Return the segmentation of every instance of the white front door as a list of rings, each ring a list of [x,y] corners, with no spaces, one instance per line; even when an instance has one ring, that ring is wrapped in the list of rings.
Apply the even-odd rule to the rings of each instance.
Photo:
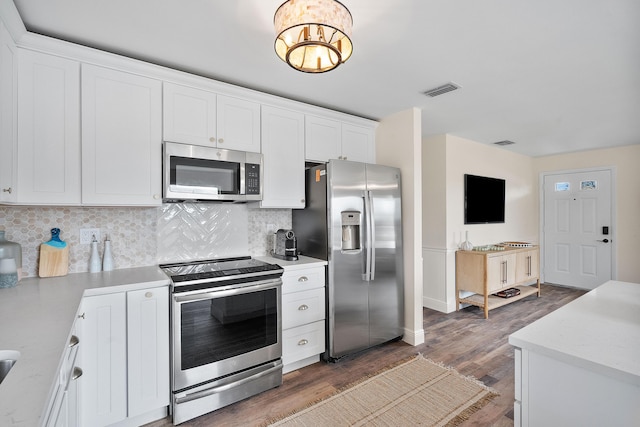
[[[565,285],[587,289],[592,289],[612,278],[612,176],[611,170],[596,170],[544,175],[543,186],[543,236],[544,282]]]

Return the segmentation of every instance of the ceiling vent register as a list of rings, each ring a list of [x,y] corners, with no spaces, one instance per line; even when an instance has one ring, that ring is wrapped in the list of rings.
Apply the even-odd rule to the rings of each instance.
[[[461,88],[462,87],[452,82],[450,82],[446,84],[433,89],[428,90],[424,92],[424,94],[430,97],[435,97]]]

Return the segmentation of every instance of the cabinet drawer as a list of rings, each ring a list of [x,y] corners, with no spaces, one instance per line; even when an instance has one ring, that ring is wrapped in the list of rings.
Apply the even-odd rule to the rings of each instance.
[[[282,295],[282,325],[283,330],[321,320],[325,318],[325,287],[302,292],[296,292]]]
[[[325,320],[320,321],[283,331],[283,363],[284,365],[325,352]]]
[[[282,291],[283,294],[294,292],[298,292],[325,286],[324,266],[290,271],[285,271],[282,277],[283,282]]]

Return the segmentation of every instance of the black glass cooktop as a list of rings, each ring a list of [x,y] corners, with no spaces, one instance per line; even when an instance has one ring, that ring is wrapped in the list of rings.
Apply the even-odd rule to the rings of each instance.
[[[170,276],[173,282],[184,282],[207,279],[230,278],[234,276],[245,275],[258,274],[266,272],[276,272],[284,270],[278,265],[265,262],[254,259],[250,257],[240,257],[236,258],[229,258],[197,261],[169,264],[163,264],[159,266],[166,274]]]

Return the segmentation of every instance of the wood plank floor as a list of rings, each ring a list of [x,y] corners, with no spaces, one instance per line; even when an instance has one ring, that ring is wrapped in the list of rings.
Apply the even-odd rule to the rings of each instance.
[[[282,386],[200,417],[182,424],[186,427],[221,426],[259,426],[280,415],[325,397],[361,378],[379,371],[386,366],[420,353],[433,360],[455,368],[462,374],[475,377],[497,390],[500,395],[465,422],[463,426],[513,426],[514,374],[513,349],[508,343],[508,335],[580,296],[586,292],[581,290],[542,284],[541,298],[532,296],[489,312],[489,319],[485,320],[482,311],[476,307],[470,307],[451,314],[444,314],[428,309],[423,309],[424,318],[425,344],[414,347],[402,342],[390,343],[343,359],[336,363],[329,364],[322,362],[285,374]],[[171,420],[167,418],[147,425],[151,427],[171,427]]]

